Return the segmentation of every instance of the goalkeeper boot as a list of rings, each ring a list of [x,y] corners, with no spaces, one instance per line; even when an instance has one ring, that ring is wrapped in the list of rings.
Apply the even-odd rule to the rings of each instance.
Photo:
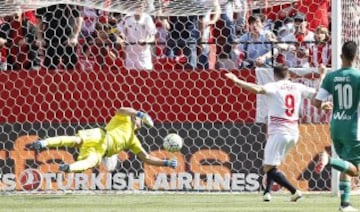
[[[319,157],[319,161],[317,163],[315,167],[315,172],[319,174],[320,173],[322,172],[325,167],[328,163],[329,161],[329,156],[327,152],[322,152],[324,153],[320,153]]]
[[[70,170],[70,166],[67,164],[60,164],[59,166],[59,170],[65,172],[69,172]]]
[[[28,147],[29,149],[39,151],[45,148],[46,147],[45,142],[44,140],[39,140],[37,141],[32,143],[28,145]]]
[[[295,202],[299,200],[299,199],[303,197],[302,192],[298,190],[296,190],[296,192],[292,195],[290,200],[293,202]]]
[[[271,194],[268,192],[264,194],[263,197],[263,201],[267,202],[271,201]]]
[[[341,206],[339,209],[339,211],[346,212],[358,212],[359,210],[355,208],[350,205],[346,205],[348,206]]]

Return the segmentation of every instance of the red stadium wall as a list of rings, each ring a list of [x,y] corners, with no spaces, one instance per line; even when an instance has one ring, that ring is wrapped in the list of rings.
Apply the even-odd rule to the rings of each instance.
[[[224,122],[228,121],[245,122],[253,122],[255,118],[255,95],[250,94],[233,85],[231,81],[225,79],[224,75],[225,71],[216,70],[198,71],[155,71],[151,72],[138,71],[115,70],[111,71],[20,71],[0,72],[1,86],[1,96],[0,100],[2,107],[0,123],[46,122],[57,123],[72,122],[79,123],[97,123],[106,122],[119,106],[130,106],[148,111],[154,117],[156,122]],[[250,81],[255,81],[254,71],[241,70],[235,72],[241,77]]]

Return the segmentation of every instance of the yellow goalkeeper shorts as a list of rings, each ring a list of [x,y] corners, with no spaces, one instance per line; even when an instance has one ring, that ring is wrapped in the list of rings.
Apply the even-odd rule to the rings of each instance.
[[[96,155],[98,160],[98,164],[101,162],[102,158],[106,151],[107,147],[106,136],[107,138],[106,133],[103,129],[99,128],[96,128],[92,129],[82,130],[78,131],[78,135],[82,140],[82,144],[79,150],[80,150],[77,160],[82,160],[86,159],[89,155],[94,154]]]

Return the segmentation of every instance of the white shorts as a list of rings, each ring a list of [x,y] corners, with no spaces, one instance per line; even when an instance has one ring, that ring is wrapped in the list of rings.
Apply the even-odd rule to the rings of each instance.
[[[110,172],[115,170],[116,168],[116,166],[118,162],[118,155],[116,154],[109,157],[103,157],[102,159],[102,163],[105,168]]]
[[[270,135],[265,146],[264,155],[264,159],[263,164],[266,165],[271,165],[276,166],[280,165],[287,153],[291,148],[295,146],[298,140],[299,135],[278,134],[272,134],[274,135]]]

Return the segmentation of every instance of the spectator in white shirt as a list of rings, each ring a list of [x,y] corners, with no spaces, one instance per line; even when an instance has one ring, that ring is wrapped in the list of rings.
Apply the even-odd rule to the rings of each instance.
[[[330,37],[331,39],[329,32],[327,28],[323,26],[318,26],[316,29],[315,34],[315,38],[316,44],[312,46],[311,51],[310,49],[311,57],[311,66],[316,67],[324,66],[329,67],[331,67],[331,48]]]
[[[308,24],[306,20],[306,15],[299,13],[294,17],[295,32],[286,36],[281,38],[281,41],[288,42],[298,42],[295,44],[282,45],[287,49],[283,49],[284,51],[283,55],[285,56],[286,64],[289,67],[296,67],[300,68],[301,67],[305,68],[306,67],[310,67],[309,59],[311,46],[315,43],[310,43],[315,41],[314,37],[314,33],[307,28]]]
[[[151,51],[151,47],[150,43],[155,41],[156,28],[152,17],[144,12],[145,6],[145,2],[141,2],[136,6],[137,10],[135,13],[124,17],[123,21],[119,24],[118,29],[125,41],[126,47],[126,54],[125,65],[127,69],[144,70],[152,70],[153,68],[152,58]]]
[[[86,38],[90,36],[95,32],[95,28],[96,24],[99,20],[99,14],[97,10],[92,8],[86,7],[84,7],[81,12],[83,19],[83,21],[81,31],[81,35]]]

